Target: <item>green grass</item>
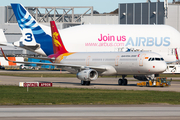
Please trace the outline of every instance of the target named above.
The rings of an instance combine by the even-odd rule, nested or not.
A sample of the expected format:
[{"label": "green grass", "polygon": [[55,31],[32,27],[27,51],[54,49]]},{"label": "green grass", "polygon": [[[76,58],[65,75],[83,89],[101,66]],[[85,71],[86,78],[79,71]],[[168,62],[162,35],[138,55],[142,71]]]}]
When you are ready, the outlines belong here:
[{"label": "green grass", "polygon": [[92,104],[96,105],[103,104],[111,104],[109,105],[116,104],[146,104],[157,103],[176,104],[180,104],[180,93],[176,92],[170,92],[150,91],[137,91],[117,90],[112,90],[92,89],[85,89],[65,88],[54,87],[52,88],[29,88],[29,90],[27,93],[27,88],[22,88],[15,86],[0,86],[0,105],[13,105],[34,104],[44,104],[65,105],[70,105],[74,104],[83,105],[88,105]]}]

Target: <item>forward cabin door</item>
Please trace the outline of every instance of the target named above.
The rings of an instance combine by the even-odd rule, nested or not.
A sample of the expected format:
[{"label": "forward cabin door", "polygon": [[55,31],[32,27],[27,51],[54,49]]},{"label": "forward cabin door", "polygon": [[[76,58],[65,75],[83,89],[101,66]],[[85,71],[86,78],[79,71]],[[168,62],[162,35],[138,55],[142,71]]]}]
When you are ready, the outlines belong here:
[{"label": "forward cabin door", "polygon": [[118,66],[119,61],[118,63],[119,59],[120,56],[117,56],[115,59],[115,66]]},{"label": "forward cabin door", "polygon": [[146,54],[142,54],[140,57],[139,62],[139,66],[143,66],[143,62],[145,58]]}]

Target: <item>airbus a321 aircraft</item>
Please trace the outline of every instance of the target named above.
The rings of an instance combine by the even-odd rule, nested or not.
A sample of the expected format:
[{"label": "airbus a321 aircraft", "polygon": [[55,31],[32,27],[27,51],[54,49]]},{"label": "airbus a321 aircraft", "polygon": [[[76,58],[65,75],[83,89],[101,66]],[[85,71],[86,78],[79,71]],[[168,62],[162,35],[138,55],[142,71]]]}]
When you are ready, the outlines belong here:
[{"label": "airbus a321 aircraft", "polygon": [[[81,80],[81,84],[84,85],[90,85],[90,81],[93,81],[97,79],[99,75],[122,75],[122,79],[119,79],[118,82],[119,85],[127,85],[127,79],[125,79],[126,75],[145,75],[158,74],[163,72],[166,68],[166,63],[162,57],[159,54],[151,52],[68,52],[65,47],[61,39],[61,38],[54,21],[50,21],[51,26],[53,46],[53,48],[54,54],[48,56],[49,60],[54,61],[51,63],[40,63],[32,62],[36,64],[40,64],[53,65],[63,67],[67,70],[74,73],[77,73],[77,78]],[[24,62],[12,61],[10,62],[19,63],[33,63],[31,62]],[[11,61],[6,58],[2,50],[2,52],[6,60]]]}]

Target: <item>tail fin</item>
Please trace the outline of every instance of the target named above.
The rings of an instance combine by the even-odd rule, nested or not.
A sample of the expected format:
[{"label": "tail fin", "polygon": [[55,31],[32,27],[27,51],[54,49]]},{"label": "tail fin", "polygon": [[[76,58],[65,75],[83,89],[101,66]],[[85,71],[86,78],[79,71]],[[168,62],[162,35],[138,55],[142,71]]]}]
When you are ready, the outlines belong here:
[{"label": "tail fin", "polygon": [[175,50],[176,60],[179,60],[177,49],[176,47]]},{"label": "tail fin", "polygon": [[3,31],[3,29],[0,29],[0,45],[3,46],[12,46],[13,48],[13,44],[12,43],[8,43]]},{"label": "tail fin", "polygon": [[54,52],[55,54],[58,53],[59,54],[68,53],[68,52],[65,47],[63,43],[57,28],[55,22],[56,21],[50,21],[52,35],[52,39]]},{"label": "tail fin", "polygon": [[7,41],[2,29],[0,29],[0,43],[7,43]]},{"label": "tail fin", "polygon": [[16,3],[12,3],[11,5],[15,15],[20,28],[23,35],[23,37],[20,41],[26,45],[27,46],[32,46],[38,44],[40,44],[41,49],[45,52],[46,56],[47,55],[53,54],[53,48],[52,39],[50,35],[46,33],[36,21],[26,9],[20,4]]}]

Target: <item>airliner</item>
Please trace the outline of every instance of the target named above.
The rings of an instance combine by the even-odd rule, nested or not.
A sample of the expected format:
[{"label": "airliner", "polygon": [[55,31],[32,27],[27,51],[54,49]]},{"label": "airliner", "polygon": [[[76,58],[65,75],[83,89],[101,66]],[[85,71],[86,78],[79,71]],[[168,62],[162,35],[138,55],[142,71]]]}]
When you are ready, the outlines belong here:
[{"label": "airliner", "polygon": [[12,61],[7,59],[3,52],[2,47],[1,50],[6,60],[17,63],[30,63],[48,65],[52,65],[60,67],[64,67],[64,69],[70,72],[75,73],[77,74],[77,78],[81,80],[81,85],[90,85],[90,82],[95,80],[97,79],[99,75],[122,75],[122,79],[121,77],[118,81],[119,86],[120,85],[127,85],[128,81],[125,77],[128,75],[132,75],[141,76],[158,74],[163,72],[166,68],[166,63],[163,58],[163,57],[156,53],[152,52],[69,52],[64,45],[54,21],[51,21],[50,24],[52,33],[53,53],[55,53],[48,56],[48,58],[53,62],[51,63],[27,62]]},{"label": "airliner", "polygon": [[[141,50],[154,52],[158,53],[163,57],[166,62],[171,61],[175,61],[176,59],[174,51],[174,47],[179,49],[180,43],[180,33],[175,29],[169,26],[165,25],[107,25],[93,25],[81,25],[61,30],[59,30],[64,41],[64,44],[68,50],[78,52],[107,52],[112,52],[119,51],[124,48],[128,48],[136,50]],[[53,54],[53,46],[51,34],[50,27],[38,23],[24,7],[23,5],[16,3],[12,3],[11,5],[17,20],[19,26],[22,32],[22,36],[20,40],[13,43],[13,45],[30,50],[39,54],[46,56]]]}]

